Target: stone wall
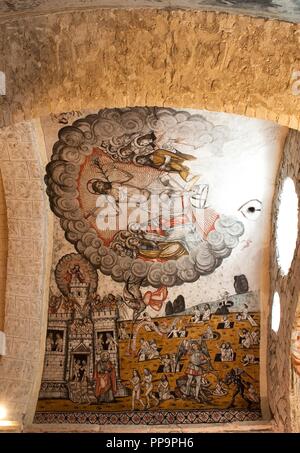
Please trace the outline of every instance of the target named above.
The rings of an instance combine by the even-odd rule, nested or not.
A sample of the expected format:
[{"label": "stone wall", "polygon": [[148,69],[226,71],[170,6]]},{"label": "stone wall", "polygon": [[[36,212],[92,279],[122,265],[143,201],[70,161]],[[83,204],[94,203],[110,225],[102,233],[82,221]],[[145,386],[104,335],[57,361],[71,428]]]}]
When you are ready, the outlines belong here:
[{"label": "stone wall", "polygon": [[0,163],[6,200],[8,228],[8,250],[4,330],[6,334],[7,346],[7,355],[1,358],[0,365],[0,399],[7,405],[9,418],[20,422],[25,415],[30,414],[30,405],[34,409],[41,376],[41,364],[43,360],[43,354],[45,331],[45,321],[46,317],[47,305],[44,301],[44,294],[48,287],[45,281],[47,277],[44,270],[47,257],[47,219],[48,205],[45,199],[43,180],[44,166],[42,159],[42,153],[33,124],[28,123],[22,123],[16,126],[2,129],[0,139],[1,159]]},{"label": "stone wall", "polygon": [[94,108],[154,105],[159,106],[194,108],[228,112],[269,119],[290,127],[298,128],[300,107],[299,96],[294,96],[291,87],[293,70],[300,70],[299,37],[300,26],[290,23],[222,13],[197,11],[141,9],[133,10],[94,9],[35,16],[0,19],[0,70],[5,71],[7,83],[7,96],[0,96],[0,125],[40,117],[49,113]]},{"label": "stone wall", "polygon": [[290,395],[291,417],[291,431],[299,433],[300,431],[300,416],[299,418],[300,410],[300,376],[294,372],[295,373],[291,373],[291,384]]},{"label": "stone wall", "polygon": [[267,0],[262,1],[237,0],[229,2],[217,0],[125,0],[126,2],[119,0],[66,0],[62,2],[59,0],[16,0],[10,1],[0,0],[0,16],[6,16],[11,18],[22,14],[31,15],[36,15],[77,9],[87,8],[91,9],[96,7],[125,9],[132,8],[187,9],[211,11],[223,11],[232,14],[244,14],[261,17],[274,18],[294,22],[299,22],[300,10],[296,0],[276,0],[276,4]]},{"label": "stone wall", "polygon": [[[6,206],[5,197],[2,178],[1,169],[0,171],[0,331],[3,331],[4,327],[5,307],[5,297],[6,279],[7,257],[7,247],[8,249],[7,241],[8,237],[7,226],[7,221]],[[0,151],[1,154],[1,148]]]},{"label": "stone wall", "polygon": [[[235,113],[272,120],[294,128],[300,128],[300,98],[293,95],[291,89],[291,71],[300,69],[299,39],[299,25],[210,12],[149,10],[143,11],[82,10],[77,12],[39,16],[28,18],[1,19],[0,34],[0,69],[6,73],[8,95],[0,97],[0,127],[54,112],[68,111],[73,109],[154,105],[197,108]],[[47,260],[47,242],[51,236],[47,204],[44,198],[42,180],[43,175],[42,146],[32,140],[30,129],[24,124],[15,128],[1,129],[1,168],[6,196],[9,242],[6,293],[6,327],[8,356],[0,360],[0,398],[9,401],[10,416],[18,420],[26,412],[28,424],[34,412],[42,370],[46,327],[45,320],[47,277],[43,270]],[[299,255],[294,261],[289,276],[281,278],[277,267],[274,237],[274,225],[278,204],[276,200],[273,221],[272,287],[280,292],[282,301],[282,323],[278,335],[269,334],[270,351],[269,396],[272,411],[280,429],[290,430],[291,422],[289,400],[290,334],[299,286],[296,276],[299,271]],[[298,135],[293,131],[288,143],[286,156],[278,179],[275,201],[278,195],[285,173],[295,177],[299,168]],[[299,179],[296,188],[300,194]]]},{"label": "stone wall", "polygon": [[[271,267],[270,271],[271,279],[269,311],[269,402],[272,413],[277,424],[277,430],[290,432],[294,423],[291,415],[292,409],[290,401],[291,361],[290,346],[291,348],[291,334],[294,321],[295,313],[300,293],[300,252],[299,248],[300,238],[298,234],[297,248],[288,275],[282,276],[277,261],[276,238],[276,223],[282,186],[285,178],[289,177],[293,179],[299,199],[300,201],[300,132],[291,130],[286,141],[283,157],[280,166],[276,182],[272,221],[271,252]],[[278,333],[276,335],[271,329],[271,312],[273,295],[275,291],[279,292],[281,305],[281,320]]]}]

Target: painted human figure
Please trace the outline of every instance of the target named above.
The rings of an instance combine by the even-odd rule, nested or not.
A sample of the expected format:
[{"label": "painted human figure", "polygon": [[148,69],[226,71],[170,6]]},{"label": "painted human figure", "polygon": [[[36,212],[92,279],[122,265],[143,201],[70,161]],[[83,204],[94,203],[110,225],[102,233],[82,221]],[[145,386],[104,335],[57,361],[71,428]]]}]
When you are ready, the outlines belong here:
[{"label": "painted human figure", "polygon": [[253,346],[258,346],[260,342],[260,333],[258,329],[255,329],[255,330],[251,332],[251,334],[252,342]]},{"label": "painted human figure", "polygon": [[186,337],[187,331],[186,332],[186,328],[184,325],[183,327],[179,329],[178,334],[179,337],[182,338]]},{"label": "painted human figure", "polygon": [[163,287],[160,288],[154,291],[146,291],[144,295],[144,302],[146,306],[150,306],[153,310],[158,311],[162,308],[163,303],[166,299],[168,294],[167,288]]},{"label": "painted human figure", "polygon": [[200,351],[206,356],[207,360],[207,365],[204,367],[209,371],[214,371],[211,361],[210,353],[209,353],[207,345],[206,340],[203,335],[200,335],[198,342],[198,343],[200,347]]},{"label": "painted human figure", "polygon": [[159,401],[154,394],[153,391],[152,375],[151,371],[147,368],[145,368],[144,371],[144,378],[143,380],[145,388],[145,395],[147,403],[146,408],[147,409],[151,408],[150,407],[150,399],[152,399],[154,400],[156,405],[160,404],[159,403]]},{"label": "painted human figure", "polygon": [[101,332],[98,337],[97,346],[98,351],[103,351],[104,347],[104,340],[103,335]]},{"label": "painted human figure", "polygon": [[[168,257],[175,259],[188,251],[191,252],[202,240],[201,234],[198,230],[196,225],[193,221],[189,220],[184,223],[182,221],[180,224],[173,226],[166,226],[164,229],[164,234],[160,234],[152,232],[146,232],[145,235],[146,238],[155,242],[160,246],[166,247],[170,247],[169,243],[179,243],[181,246],[181,251],[176,249],[176,254],[174,251],[174,255],[169,250]],[[174,245],[171,246],[174,248]]]},{"label": "painted human figure", "polygon": [[70,283],[73,284],[84,283],[85,281],[83,273],[82,273],[79,265],[75,265],[70,269],[68,271],[71,280]]},{"label": "painted human figure", "polygon": [[242,305],[244,306],[243,307],[240,313],[237,314],[236,319],[239,321],[243,321],[248,320],[252,327],[256,327],[257,325],[256,321],[253,318],[249,313],[248,310],[248,306],[246,303]]},{"label": "painted human figure", "polygon": [[176,318],[169,332],[168,338],[169,337],[175,337],[175,338],[179,337],[183,338],[186,337],[186,328],[183,322],[183,319],[181,318],[177,319]]},{"label": "painted human figure", "polygon": [[[113,197],[116,203],[115,207],[119,209],[119,203],[125,195],[133,202],[142,203],[148,199],[151,193],[145,188],[139,188],[129,182],[134,178],[134,175],[126,171],[112,165],[108,166],[105,166],[101,163],[100,158],[96,157],[92,162],[93,166],[97,168],[99,173],[99,178],[94,178],[88,181],[87,186],[88,191],[93,194]],[[97,208],[94,208],[88,215],[92,215]]]},{"label": "painted human figure", "polygon": [[84,359],[80,365],[79,370],[79,381],[81,382],[85,380],[87,376],[86,375],[86,362]]},{"label": "painted human figure", "polygon": [[138,165],[148,165],[157,169],[171,173],[172,172],[178,173],[185,182],[189,179],[189,174],[190,170],[187,166],[183,165],[184,161],[189,160],[194,160],[197,158],[191,155],[182,153],[177,150],[170,151],[165,149],[159,148],[155,142],[156,138],[155,134],[153,133],[146,134],[140,137],[135,137],[129,145],[126,146],[127,150],[121,151],[120,154],[131,155],[136,154],[133,159],[133,162]]},{"label": "painted human figure", "polygon": [[177,319],[176,322],[174,322],[167,336],[169,338],[177,338],[179,335],[179,330],[177,326]]},{"label": "painted human figure", "polygon": [[[156,147],[155,143],[154,143],[156,139],[155,134],[152,132],[141,136],[138,134],[133,134],[131,138],[126,145],[119,148],[118,153],[122,160],[126,161],[130,161],[132,157],[134,164],[136,158],[141,155],[147,155],[153,153]],[[115,150],[110,144],[109,146],[110,152]]]},{"label": "painted human figure", "polygon": [[161,361],[163,366],[163,371],[164,373],[168,373],[171,372],[171,359],[169,355],[170,354],[165,354],[165,355],[161,357]]},{"label": "painted human figure", "polygon": [[243,328],[239,333],[239,335],[241,339],[241,343],[243,347],[247,349],[251,347],[252,345],[252,339],[251,334],[248,329]]},{"label": "painted human figure", "polygon": [[204,331],[204,336],[205,340],[210,340],[214,338],[214,334],[211,326],[207,326],[205,333]]},{"label": "painted human figure", "polygon": [[154,359],[159,358],[160,355],[158,349],[157,345],[156,340],[150,340],[149,344],[149,348],[148,359]]},{"label": "painted human figure", "polygon": [[115,369],[113,364],[110,360],[109,352],[104,350],[100,356],[100,359],[95,366],[94,377],[96,384],[95,395],[98,402],[110,402],[114,401],[117,389],[116,380],[116,374]]},{"label": "painted human figure", "polygon": [[219,348],[221,356],[221,361],[226,361],[226,344],[224,341],[224,344],[223,342]]},{"label": "painted human figure", "polygon": [[108,345],[108,351],[113,352],[115,352],[118,345],[116,341],[112,335],[111,333],[107,333],[106,345]]},{"label": "painted human figure", "polygon": [[147,358],[148,360],[149,351],[150,349],[149,342],[143,338],[141,338],[140,341],[140,348],[138,352],[138,361],[145,361]]},{"label": "painted human figure", "polygon": [[240,320],[246,320],[248,316],[248,305],[246,304],[244,304],[242,309],[241,312],[240,316]]},{"label": "painted human figure", "polygon": [[190,343],[190,341],[189,340],[185,338],[179,345],[178,348],[176,355],[176,370],[180,368],[180,362],[182,358],[186,355],[189,349]]},{"label": "painted human figure", "polygon": [[122,340],[127,340],[128,338],[128,336],[125,326],[120,325],[119,330],[119,339]]},{"label": "painted human figure", "polygon": [[53,351],[54,350],[54,346],[53,333],[51,332],[49,332],[46,339],[46,351],[49,352]]},{"label": "painted human figure", "polygon": [[253,354],[245,354],[241,360],[242,365],[243,363],[243,366],[254,365],[259,363],[259,358],[254,356]]},{"label": "painted human figure", "polygon": [[251,403],[250,404],[249,406],[251,406],[251,404],[258,404],[260,400],[260,399],[252,383],[248,381],[246,383],[245,381],[246,393],[247,397]]},{"label": "painted human figure", "polygon": [[62,352],[63,350],[63,339],[61,335],[60,334],[56,334],[56,342],[55,340],[56,350],[58,352]]},{"label": "painted human figure", "polygon": [[204,309],[202,317],[202,321],[204,322],[208,322],[210,320],[211,314],[211,310],[209,304],[205,304],[204,307]]},{"label": "painted human figure", "polygon": [[145,156],[140,156],[136,157],[136,163],[139,165],[148,165],[160,170],[168,172],[174,172],[179,174],[184,181],[188,181],[190,176],[190,170],[187,166],[183,165],[185,160],[193,160],[197,159],[194,156],[182,153],[178,151],[173,152],[168,150],[161,149],[157,149],[152,153]]},{"label": "painted human figure", "polygon": [[172,355],[171,353],[170,359],[170,363],[171,371],[172,373],[179,372],[180,370],[180,365],[179,361],[177,364],[176,356],[177,355],[173,353]]},{"label": "painted human figure", "polygon": [[194,323],[200,323],[201,321],[201,312],[199,308],[198,307],[194,307],[193,310],[193,315],[191,319],[191,322]]},{"label": "painted human figure", "polygon": [[135,402],[139,402],[144,409],[145,405],[141,398],[141,378],[139,373],[138,370],[134,369],[133,372],[131,380],[132,386],[132,409],[134,412],[135,408]]},{"label": "painted human figure", "polygon": [[234,352],[233,350],[230,342],[226,342],[224,348],[223,361],[233,361],[234,357]]},{"label": "painted human figure", "polygon": [[74,360],[73,371],[73,380],[77,382],[80,380],[80,372],[79,372],[81,365],[80,359]]},{"label": "painted human figure", "polygon": [[165,375],[163,375],[158,385],[158,389],[159,399],[161,401],[163,401],[176,398],[174,397],[175,396],[171,394],[170,389],[170,385],[168,379],[169,378]]},{"label": "painted human figure", "polygon": [[189,363],[186,372],[187,377],[186,390],[185,394],[188,396],[191,394],[191,386],[193,381],[196,380],[195,400],[199,402],[208,402],[209,400],[203,391],[201,387],[201,380],[203,376],[204,371],[206,371],[209,361],[207,357],[201,350],[199,343],[194,342],[191,346],[191,351]]},{"label": "painted human figure", "polygon": [[234,359],[234,352],[233,350],[230,342],[225,342],[220,346],[221,360],[223,362],[233,361]]}]

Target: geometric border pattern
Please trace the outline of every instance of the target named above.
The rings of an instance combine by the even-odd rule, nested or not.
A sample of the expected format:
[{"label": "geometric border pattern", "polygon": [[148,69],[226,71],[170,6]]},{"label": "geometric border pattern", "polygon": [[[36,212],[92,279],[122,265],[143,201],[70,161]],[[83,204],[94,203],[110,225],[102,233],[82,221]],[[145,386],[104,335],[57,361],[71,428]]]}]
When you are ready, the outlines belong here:
[{"label": "geometric border pattern", "polygon": [[211,409],[209,410],[200,410],[192,411],[188,410],[176,411],[141,411],[137,412],[133,411],[125,412],[96,412],[88,411],[66,412],[38,412],[35,414],[34,423],[41,424],[61,423],[82,424],[117,425],[161,425],[184,424],[215,423],[224,423],[250,421],[256,421],[262,418],[260,410],[233,409],[227,410]]}]

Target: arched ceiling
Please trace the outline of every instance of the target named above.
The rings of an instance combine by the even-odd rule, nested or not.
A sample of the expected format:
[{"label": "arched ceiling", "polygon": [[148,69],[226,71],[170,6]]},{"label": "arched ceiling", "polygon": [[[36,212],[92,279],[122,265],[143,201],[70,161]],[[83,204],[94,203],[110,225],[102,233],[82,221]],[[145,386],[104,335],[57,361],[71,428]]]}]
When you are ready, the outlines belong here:
[{"label": "arched ceiling", "polygon": [[11,17],[17,14],[28,13],[32,13],[37,14],[81,8],[80,9],[97,7],[110,8],[148,8],[171,9],[196,9],[210,11],[210,10],[233,13],[234,14],[243,14],[295,22],[300,22],[300,4],[299,0],[195,0],[128,0],[125,2],[121,0],[67,0],[63,3],[59,0],[0,0],[0,17]]},{"label": "arched ceiling", "polygon": [[[106,13],[109,16],[112,12],[99,10],[97,12],[92,10],[93,7],[107,7],[124,8],[124,5],[121,5],[121,0],[118,1],[87,0],[66,0],[63,6],[58,0],[7,0],[5,1],[0,0],[0,21],[7,22],[2,28],[2,36],[5,36],[6,42],[10,42],[11,48],[7,45],[6,54],[11,56],[11,59],[4,59],[4,61],[18,61],[18,70],[12,68],[14,76],[11,76],[10,69],[7,72],[7,81],[14,80],[15,86],[11,82],[9,83],[9,96],[3,97],[3,105],[10,103],[17,107],[15,110],[20,110],[24,107],[24,111],[30,103],[24,97],[24,101],[20,95],[23,94],[19,84],[15,82],[20,74],[24,88],[26,86],[26,92],[29,85],[33,88],[35,85],[27,81],[38,80],[38,90],[31,89],[35,91],[34,102],[32,101],[32,105],[38,104],[39,99],[43,97],[40,94],[42,91],[40,88],[43,84],[39,82],[44,80],[44,74],[47,74],[47,79],[52,81],[52,77],[48,77],[49,69],[51,68],[52,59],[48,57],[52,55],[51,49],[47,52],[48,64],[41,63],[41,57],[39,53],[38,58],[38,65],[32,64],[31,57],[35,53],[30,50],[31,55],[29,59],[23,49],[27,47],[24,45],[28,41],[34,42],[34,32],[30,33],[30,30],[37,30],[37,24],[41,19],[46,21],[51,20],[51,17],[46,17],[49,12],[60,11],[69,11],[69,13],[57,15],[59,21],[63,20],[65,16],[70,16],[70,23],[76,15],[71,12],[76,9],[79,10],[78,17],[82,17],[84,14],[81,11],[85,9],[91,9],[87,12],[88,17],[86,20],[89,29],[97,30],[95,42],[97,43],[97,34],[103,29],[98,27],[99,18],[106,18]],[[270,94],[272,83],[270,83],[268,88],[269,92],[265,92],[267,88],[259,90],[255,84],[255,99],[250,99],[248,89],[237,89],[235,84],[235,97],[234,97],[236,103],[237,93],[245,93],[244,105],[247,100],[247,108],[244,109],[246,115],[268,118],[267,110],[272,110],[270,106],[273,105],[279,106],[276,115],[274,114],[271,119],[282,124],[287,124],[292,127],[297,122],[289,120],[289,117],[293,109],[286,111],[286,106],[281,109],[280,98],[288,98],[290,105],[294,102],[296,106],[297,98],[290,93],[289,87],[286,89],[289,91],[282,91],[284,86],[288,86],[281,81],[287,80],[291,71],[298,60],[296,56],[297,53],[296,35],[297,26],[285,23],[278,23],[277,21],[253,20],[252,18],[232,16],[231,19],[235,26],[238,25],[238,29],[231,42],[238,43],[237,46],[240,45],[242,33],[239,30],[242,30],[247,39],[249,39],[249,55],[253,55],[253,45],[258,47],[258,55],[261,55],[260,52],[268,52],[268,46],[266,45],[266,39],[269,34],[271,38],[275,34],[277,41],[272,38],[270,39],[272,47],[272,52],[275,52],[270,56],[270,59],[266,57],[266,53],[256,61],[256,64],[253,66],[253,60],[249,57],[249,62],[252,62],[252,66],[259,71],[262,68],[262,74],[258,73],[256,79],[264,80],[264,75],[268,74],[269,81],[272,82],[272,78],[277,84],[276,89],[272,89],[272,97]],[[39,348],[40,344],[44,344],[44,337],[46,329],[44,325],[45,320],[41,321],[39,313],[37,321],[38,301],[41,299],[37,292],[43,293],[43,289],[47,289],[50,286],[39,280],[39,286],[35,282],[31,284],[35,286],[36,292],[33,297],[30,296],[30,302],[26,303],[26,310],[28,310],[28,316],[25,319],[22,318],[19,322],[18,318],[20,310],[23,310],[24,298],[19,295],[25,292],[21,285],[26,285],[26,294],[28,290],[28,277],[20,278],[20,276],[14,271],[9,274],[7,283],[9,297],[6,305],[8,317],[6,321],[6,331],[8,332],[8,350],[10,355],[2,363],[6,365],[3,368],[5,375],[8,380],[10,376],[15,376],[17,373],[17,367],[24,364],[24,370],[22,374],[18,374],[19,379],[18,385],[14,385],[15,400],[13,401],[14,409],[17,414],[16,417],[25,412],[27,407],[27,400],[32,400],[31,406],[35,405],[36,396],[34,398],[30,398],[31,384],[37,396],[38,388],[37,387],[37,381],[39,386],[39,377],[37,372],[32,372],[31,363],[30,361],[32,356],[32,366],[41,367],[42,359],[37,358],[43,355],[43,352]],[[29,181],[18,181],[13,194],[8,201],[8,220],[11,231],[9,232],[10,238],[17,235],[20,240],[17,245],[19,247],[11,250],[10,250],[10,258],[18,259],[18,268],[23,275],[23,269],[26,269],[26,273],[32,272],[35,265],[38,269],[42,269],[43,263],[46,262],[46,249],[35,245],[35,263],[30,267],[19,264],[20,261],[18,255],[20,248],[22,250],[22,254],[27,253],[31,256],[31,248],[28,249],[29,245],[36,239],[37,234],[33,227],[45,220],[45,214],[48,205],[43,197],[43,201],[35,199],[37,193],[36,190],[31,190],[33,200],[27,194],[28,187],[31,189],[35,187],[31,182],[31,178],[38,179],[41,182],[45,172],[42,164],[38,168],[39,170],[36,175],[33,175],[32,169],[35,163],[30,161],[28,163],[29,175],[27,178],[27,170],[16,177],[16,167],[22,170],[24,162],[17,161],[25,159],[31,159],[27,152],[24,155],[22,154],[17,159],[15,150],[13,156],[2,158],[4,162],[3,180],[6,178],[6,182],[11,183],[11,171],[17,179],[23,180],[27,178]],[[161,2],[158,1],[127,0],[126,7],[148,7],[148,11],[144,11],[143,14],[149,13],[156,16],[156,11],[150,9],[152,6],[160,9],[160,13],[167,16],[166,31],[168,37],[170,24],[168,9],[172,8],[180,8],[190,9],[189,13],[183,12],[183,14],[193,14],[192,9],[226,11],[232,13],[240,13],[298,22],[300,6],[298,1],[286,2],[278,0],[276,3],[272,1],[245,1],[245,2],[231,1],[211,1],[212,2],[198,1],[197,3],[190,1],[169,1],[169,2],[162,0]],[[57,80],[54,76],[52,89],[45,88],[43,93],[49,93],[53,103],[52,110],[55,102],[57,110],[59,102],[56,101],[59,99],[61,101],[62,95],[55,87],[61,86],[63,92],[68,90],[68,86],[74,85],[74,79],[72,79],[72,84],[67,79],[62,69],[58,74]],[[23,60],[17,58],[15,54],[9,50],[16,47],[15,40],[10,38],[10,33],[17,34],[14,28],[13,32],[8,32],[10,25],[9,20],[17,17],[16,24],[18,21],[20,24],[20,41],[23,44],[20,46],[21,52],[25,55],[28,65],[21,66]],[[223,81],[228,67],[228,73],[235,73],[232,71],[232,60],[234,63],[239,63],[235,58],[228,56],[227,45],[224,51],[224,59],[220,59],[220,67],[216,66],[215,71],[220,73]],[[267,329],[267,305],[266,299],[269,293],[264,286],[262,289],[265,301],[262,313],[262,332],[266,332]],[[257,22],[262,23],[262,26],[266,33],[260,35],[256,28],[256,36],[260,36],[256,43],[250,39],[255,35],[251,28]],[[30,342],[28,342],[28,351],[26,351],[30,360],[23,354],[22,346],[24,342],[24,335],[30,335]],[[270,68],[274,68],[274,62],[282,63],[278,67],[285,70],[283,76],[279,77],[277,72],[273,74]],[[229,105],[228,98],[226,103],[220,103],[220,106],[213,107],[217,110],[222,110],[234,111],[234,108]],[[25,223],[23,216],[28,219],[32,208],[36,212],[36,219],[30,219],[32,228],[28,228],[28,222]],[[103,85],[105,78],[100,78],[97,70],[92,70],[87,64],[84,65],[88,68],[89,78],[91,74],[96,73],[97,77]],[[237,48],[233,46],[232,54],[240,56],[240,53],[247,57],[247,48],[241,49],[237,53],[235,50]],[[58,60],[61,58],[65,62],[65,66],[61,66],[63,68],[68,67],[74,67],[67,62],[66,57],[61,50],[61,57],[59,55]],[[261,355],[261,369],[266,370],[266,354]],[[195,35],[200,42],[202,42],[199,36],[199,28],[201,28],[201,22],[195,25]],[[57,32],[57,28],[52,28],[56,38],[61,38],[65,29],[62,27],[63,32]],[[206,41],[203,39],[202,47],[203,50],[201,56],[204,54],[211,55],[211,52],[207,52],[205,45]],[[90,103],[86,102],[83,91],[76,97],[81,98],[82,104],[84,105]],[[256,84],[252,80],[252,74],[248,71],[248,78],[244,75],[239,77],[242,81],[245,78]],[[88,47],[90,50],[88,53],[89,59],[96,61],[91,50],[91,44],[89,42]],[[218,32],[216,42],[219,42],[221,36],[223,36],[223,30],[221,26]],[[33,114],[28,114],[27,117],[40,116],[39,109],[37,107]],[[42,72],[38,73],[39,77],[36,76],[36,73],[31,69],[42,66]],[[70,97],[65,96],[67,105],[71,105],[74,108],[73,102]],[[24,152],[24,134],[18,143]],[[45,98],[41,102],[45,105],[45,111],[48,109],[50,111],[50,103],[45,102]],[[16,396],[19,389],[22,388],[24,399]],[[114,14],[130,14],[130,11],[116,11]],[[107,75],[110,72],[112,75],[111,67],[105,68],[104,74]],[[286,41],[290,47],[288,53],[282,42]],[[108,104],[108,100],[103,100],[101,96],[98,96],[105,107]],[[95,15],[93,25],[96,24],[95,28],[91,26],[91,15]],[[29,420],[34,409],[33,407],[27,412],[27,418],[29,413]],[[20,213],[15,208],[17,205],[23,208],[22,213]],[[110,84],[116,84],[115,81],[108,77],[106,77]],[[94,97],[97,98],[96,93],[97,84],[92,92]],[[216,16],[217,18],[221,16],[219,14],[209,13],[208,16]],[[137,102],[133,102],[129,96],[129,105],[135,105]],[[17,331],[23,332],[20,335],[22,338],[18,338],[15,333]],[[200,95],[195,96],[201,107],[203,103],[200,103]],[[7,385],[7,393],[10,395],[12,389]],[[124,20],[124,29],[128,28],[128,22]],[[266,60],[266,67],[260,63],[262,59]],[[27,67],[29,68],[29,74],[27,78],[24,75],[26,74]],[[281,392],[280,397],[284,401],[284,391]],[[282,53],[278,44],[280,41],[283,48]],[[203,59],[201,61],[201,65],[207,69],[209,65],[203,65]],[[192,104],[191,100],[185,100],[185,104]],[[48,25],[44,28],[51,31],[51,26]],[[141,30],[145,28],[145,24],[140,24]],[[27,387],[24,386],[22,379],[26,380]],[[11,365],[13,359],[18,356],[18,359]],[[139,12],[133,12],[137,16],[139,22]],[[31,14],[37,16],[33,18],[26,16]],[[23,31],[26,26],[27,39]],[[185,46],[188,45],[186,38],[183,41]],[[43,128],[43,131],[47,139],[47,131]],[[180,67],[184,66],[178,57]],[[137,92],[141,91],[134,86],[134,91]],[[46,228],[39,228],[45,234]],[[26,230],[26,235],[23,234],[21,228]],[[182,13],[181,11],[175,11],[175,15]],[[262,399],[267,397],[264,396],[265,388],[263,390]],[[197,75],[203,85],[203,79]],[[167,99],[159,94],[164,101]],[[120,51],[124,51],[122,46],[120,46]],[[39,144],[39,150],[44,147]],[[242,253],[247,253],[247,247]],[[13,278],[18,279],[18,285]],[[33,381],[34,379],[36,382],[29,382],[29,378]],[[219,85],[214,82],[211,86]],[[77,54],[74,52],[70,54],[74,56]],[[51,232],[49,234],[49,238],[52,239]],[[265,111],[262,106],[267,106]],[[6,149],[7,144],[1,149]],[[269,101],[265,103],[263,101],[266,99]],[[210,77],[208,82],[214,78]],[[37,91],[40,96],[35,95]],[[26,212],[24,212],[26,201]],[[262,337],[265,338],[267,336],[263,334]],[[182,33],[177,34],[182,37]],[[188,72],[190,78],[190,68]],[[82,87],[83,83],[78,83]],[[269,179],[269,184],[273,178]],[[190,25],[188,20],[185,22]],[[64,49],[63,45],[59,48]],[[12,94],[17,93],[16,97]],[[17,162],[11,163],[10,160]],[[283,5],[289,5],[289,8]],[[156,19],[154,22],[156,28]],[[192,46],[195,47],[192,40]],[[75,75],[72,71],[72,77]],[[114,102],[119,105],[120,102]],[[39,340],[42,336],[42,342]],[[276,394],[279,393],[276,388]],[[222,89],[227,92],[226,88]],[[39,251],[40,255],[36,256]],[[78,25],[73,24],[77,28]],[[196,74],[197,67],[194,72]],[[41,277],[37,275],[37,279]],[[39,42],[39,47],[42,47]],[[142,64],[139,62],[139,67]],[[242,67],[238,64],[237,67]],[[231,64],[229,68],[229,61]],[[191,83],[192,86],[196,84]],[[177,103],[172,102],[173,105]],[[215,193],[211,191],[210,194]],[[24,200],[22,198],[24,193]],[[29,345],[31,349],[29,352]],[[108,44],[107,48],[110,49]],[[245,27],[245,23],[248,25]],[[64,42],[62,37],[62,43]],[[11,65],[7,64],[7,67]],[[19,68],[23,69],[19,71]],[[145,83],[144,77],[142,77]],[[155,99],[155,93],[153,99]],[[150,105],[153,105],[153,101]],[[63,122],[61,123],[63,128]],[[241,195],[239,192],[237,195]],[[49,250],[52,248],[49,246]],[[266,351],[266,345],[264,347]],[[296,107],[294,110],[297,111]],[[282,374],[279,372],[278,375]]]}]

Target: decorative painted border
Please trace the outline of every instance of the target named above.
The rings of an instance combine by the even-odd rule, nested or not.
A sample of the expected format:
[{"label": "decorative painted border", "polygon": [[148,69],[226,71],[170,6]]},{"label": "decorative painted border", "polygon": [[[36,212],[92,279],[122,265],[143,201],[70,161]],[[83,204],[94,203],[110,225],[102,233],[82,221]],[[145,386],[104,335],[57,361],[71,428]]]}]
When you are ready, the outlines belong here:
[{"label": "decorative painted border", "polygon": [[[137,108],[105,109],[76,120],[72,125],[61,128],[58,132],[58,141],[54,144],[51,160],[47,165],[45,179],[51,210],[59,219],[67,241],[75,246],[76,251],[89,261],[94,269],[99,269],[103,275],[109,276],[118,283],[125,283],[130,275],[141,281],[142,286],[151,286],[155,288],[176,286],[197,281],[202,276],[209,275],[221,266],[222,262],[231,255],[233,249],[238,246],[239,239],[244,233],[244,224],[231,216],[220,214],[215,221],[215,231],[210,231],[205,239],[186,255],[165,262],[144,260],[140,258],[122,257],[103,242],[94,226],[87,220],[79,200],[78,183],[83,165],[88,157],[93,155],[95,148],[99,148],[114,161],[120,163],[134,163],[142,172],[143,166],[135,161],[139,154],[124,158],[118,154],[114,141],[124,135],[140,134],[140,136],[160,130],[156,124],[167,115],[175,121],[178,126],[189,121],[193,124],[198,121],[206,134],[210,134],[214,125],[199,114],[191,114],[187,111],[168,108],[148,107],[135,107]],[[137,153],[145,150],[137,148]]]},{"label": "decorative painted border", "polygon": [[38,412],[35,414],[34,423],[38,424],[65,423],[93,424],[106,425],[137,425],[141,424],[154,425],[187,424],[210,423],[224,423],[250,421],[256,421],[262,419],[261,410],[256,410],[236,409],[224,410],[213,409],[209,410],[204,410],[192,411],[188,410],[178,411],[144,411],[136,412],[132,411],[126,412],[100,413],[88,411],[76,412]]}]

